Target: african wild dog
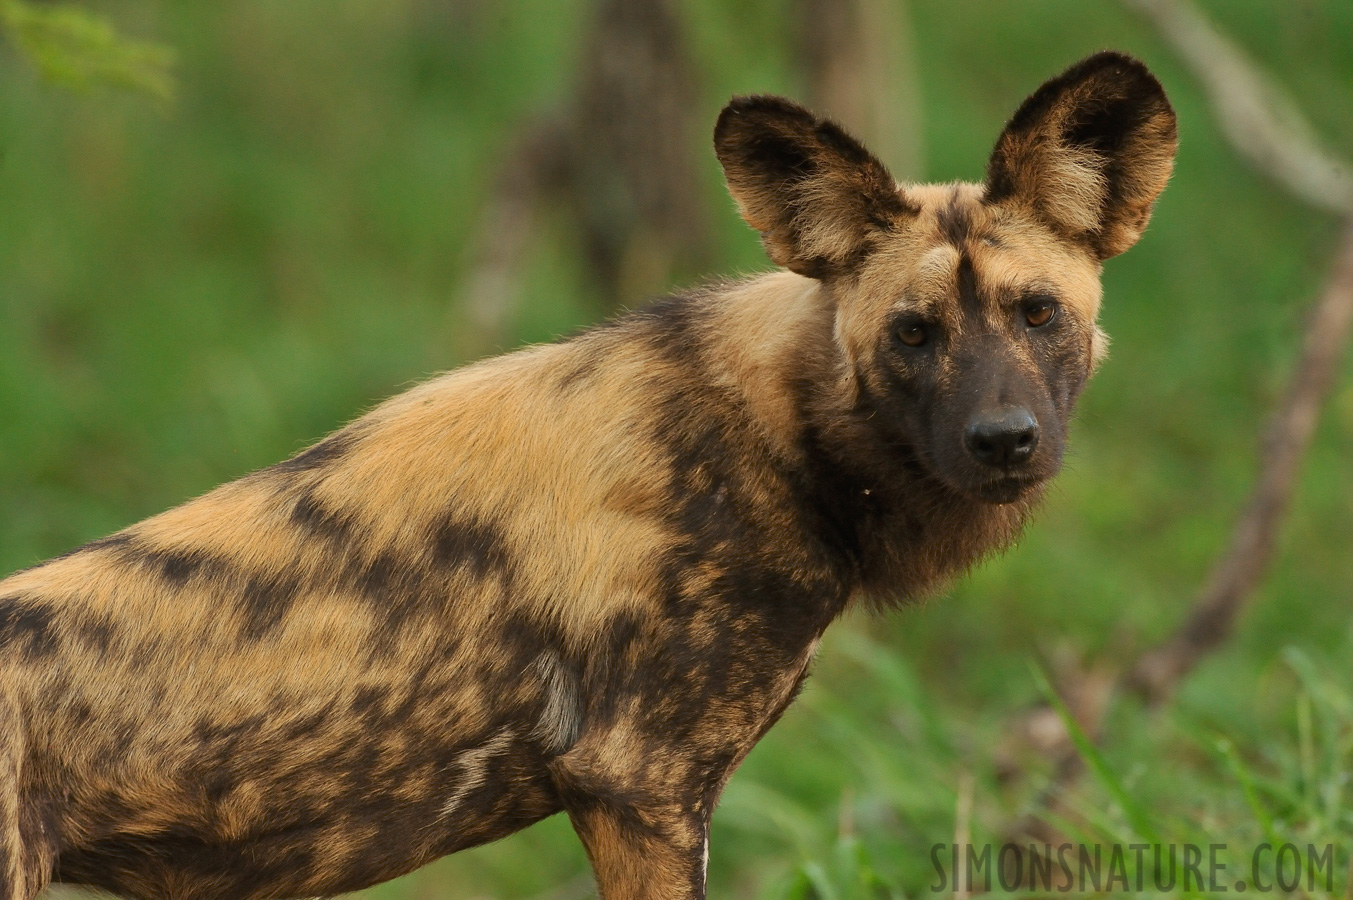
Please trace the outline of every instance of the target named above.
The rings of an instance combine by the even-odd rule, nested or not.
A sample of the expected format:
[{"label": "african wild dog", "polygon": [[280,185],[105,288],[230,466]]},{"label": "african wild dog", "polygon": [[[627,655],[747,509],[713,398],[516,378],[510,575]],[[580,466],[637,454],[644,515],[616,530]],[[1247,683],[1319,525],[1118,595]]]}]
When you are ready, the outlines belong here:
[{"label": "african wild dog", "polygon": [[898,186],[879,162],[837,126],[777,97],[737,97],[719,116],[714,143],[734,199],[782,271],[668,298],[573,339],[479,362],[399,395],[296,457],[0,583],[0,899],[32,898],[53,878],[141,898],[290,898],[355,890],[566,810],[608,899],[703,897],[707,824],[724,782],[795,696],[823,630],[855,599],[901,604],[1011,542],[1060,462],[1071,408],[1104,347],[1097,325],[1100,262],[1136,242],[1173,164],[1176,119],[1157,81],[1134,59],[1102,52],[1044,85],[1021,106],[997,141],[984,185]]}]

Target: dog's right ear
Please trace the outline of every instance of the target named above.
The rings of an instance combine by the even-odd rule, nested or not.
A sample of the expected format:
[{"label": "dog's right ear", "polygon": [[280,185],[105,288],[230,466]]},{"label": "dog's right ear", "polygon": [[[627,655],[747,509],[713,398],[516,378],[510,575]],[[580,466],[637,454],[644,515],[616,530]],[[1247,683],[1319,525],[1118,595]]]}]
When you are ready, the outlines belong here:
[{"label": "dog's right ear", "polygon": [[875,232],[891,230],[901,218],[915,212],[903,201],[895,182],[882,163],[835,123],[818,117],[792,101],[772,96],[735,97],[722,111],[714,132],[715,150],[725,172],[726,181],[745,221],[760,232],[769,257],[776,263],[804,276],[822,279],[847,273],[869,252]]}]

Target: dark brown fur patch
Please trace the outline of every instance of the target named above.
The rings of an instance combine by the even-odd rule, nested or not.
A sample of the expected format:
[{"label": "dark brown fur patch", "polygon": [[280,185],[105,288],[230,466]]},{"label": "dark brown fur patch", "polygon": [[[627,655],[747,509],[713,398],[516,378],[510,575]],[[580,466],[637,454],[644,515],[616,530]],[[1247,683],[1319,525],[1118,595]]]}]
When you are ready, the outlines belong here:
[{"label": "dark brown fur patch", "polygon": [[18,653],[28,660],[40,659],[54,653],[58,645],[54,616],[46,605],[30,601],[20,597],[0,597],[0,652]]},{"label": "dark brown fur patch", "polygon": [[972,224],[971,217],[968,210],[959,197],[956,189],[953,198],[940,211],[937,219],[939,229],[945,240],[956,247],[962,249],[970,237]]},{"label": "dark brown fur patch", "polygon": [[289,474],[313,470],[338,461],[357,445],[357,436],[351,429],[337,432],[287,460],[276,464],[264,471]]}]

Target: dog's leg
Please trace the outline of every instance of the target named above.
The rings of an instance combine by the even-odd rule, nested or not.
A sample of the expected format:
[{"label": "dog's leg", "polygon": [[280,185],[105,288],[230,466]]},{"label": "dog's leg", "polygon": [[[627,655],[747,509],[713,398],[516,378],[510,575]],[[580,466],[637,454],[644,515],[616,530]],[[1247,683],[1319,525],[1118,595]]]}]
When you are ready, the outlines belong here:
[{"label": "dog's leg", "polygon": [[601,900],[704,900],[708,833],[707,816],[694,812],[633,803],[628,800],[609,798],[578,798],[568,809],[571,820],[585,847],[596,877]]},{"label": "dog's leg", "polygon": [[17,705],[0,685],[0,900],[31,900],[47,885],[52,873],[53,857],[51,835],[44,832],[41,815],[35,810],[24,808],[25,794],[21,778],[26,746],[23,725]]},{"label": "dog's leg", "polygon": [[717,791],[707,789],[708,779],[694,772],[690,761],[655,744],[632,742],[632,733],[617,741],[614,735],[583,742],[549,766],[563,806],[583,844],[593,868],[601,900],[704,900],[708,825]]}]

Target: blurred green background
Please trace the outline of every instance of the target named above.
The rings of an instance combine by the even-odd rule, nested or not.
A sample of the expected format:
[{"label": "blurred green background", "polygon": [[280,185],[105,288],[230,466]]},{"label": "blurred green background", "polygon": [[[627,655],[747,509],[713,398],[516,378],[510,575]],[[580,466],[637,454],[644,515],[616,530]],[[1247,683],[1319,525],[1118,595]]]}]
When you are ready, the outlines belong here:
[{"label": "blurred green background", "polygon": [[[1041,699],[1032,670],[1120,665],[1173,631],[1222,546],[1254,476],[1263,422],[1296,356],[1300,324],[1327,271],[1340,226],[1249,169],[1222,137],[1198,83],[1145,22],[1113,2],[926,0],[864,2],[858,40],[816,22],[829,5],[808,0],[697,0],[669,5],[662,57],[677,68],[644,76],[606,41],[654,26],[639,20],[608,33],[592,0],[287,0],[198,4],[126,0],[82,5],[128,35],[172,50],[174,99],[108,87],[76,91],[42,78],[12,40],[0,56],[0,571],[17,569],[119,528],[296,451],[373,404],[431,373],[526,342],[548,340],[706,274],[753,272],[769,265],[723,192],[708,130],[730,93],[773,92],[810,99],[856,126],[905,180],[978,179],[1002,122],[1039,82],[1097,48],[1120,48],[1144,58],[1166,85],[1181,119],[1177,172],[1142,243],[1106,266],[1104,322],[1114,349],[1083,400],[1067,468],[1025,540],[938,598],[886,618],[851,617],[832,632],[805,695],[736,775],[713,822],[712,897],[871,897],[930,893],[932,843],[952,841],[960,818],[974,842],[999,841],[1035,804],[1047,774],[1002,724]],[[1346,361],[1306,463],[1277,561],[1232,641],[1204,663],[1162,715],[1118,700],[1105,724],[1105,771],[1063,798],[1076,839],[1125,842],[1141,833],[1144,814],[1164,839],[1245,846],[1270,838],[1337,845],[1341,891],[1353,836],[1346,775],[1353,746],[1353,559],[1353,373]],[[1327,145],[1353,157],[1353,2],[1211,0],[1202,9],[1297,100]],[[367,893],[382,898],[561,898],[590,896],[585,857],[559,816],[498,844],[464,853]],[[663,120],[642,123],[650,144],[613,119],[634,108]],[[682,197],[639,196],[676,173]],[[618,84],[640,98],[597,104]]]}]

